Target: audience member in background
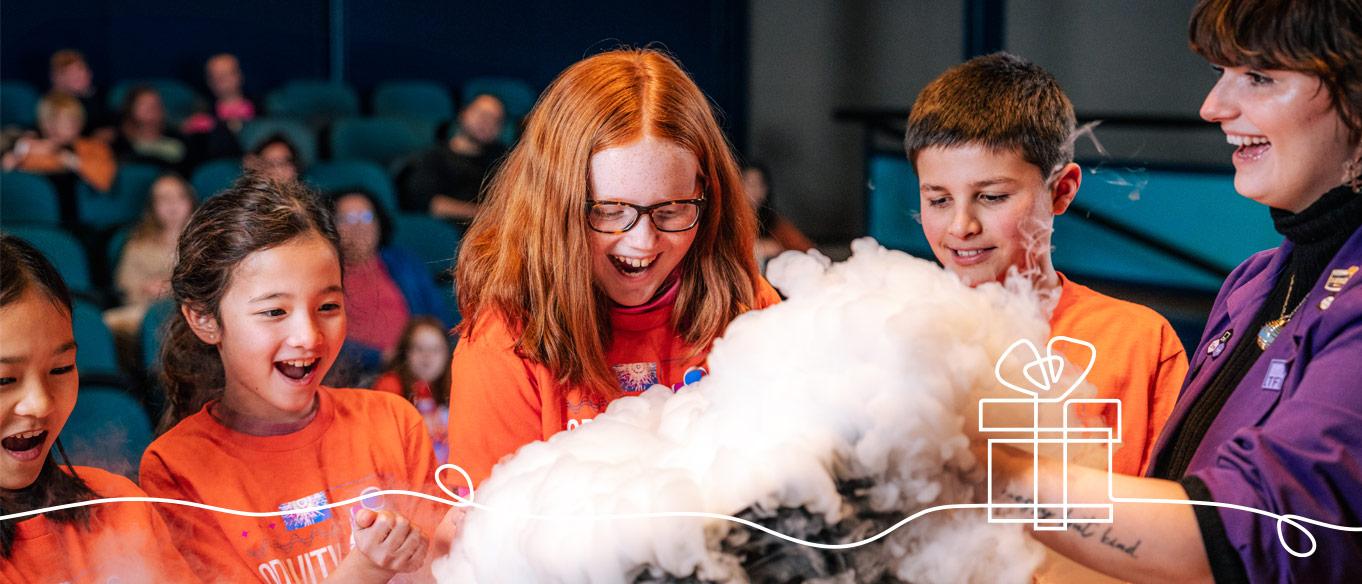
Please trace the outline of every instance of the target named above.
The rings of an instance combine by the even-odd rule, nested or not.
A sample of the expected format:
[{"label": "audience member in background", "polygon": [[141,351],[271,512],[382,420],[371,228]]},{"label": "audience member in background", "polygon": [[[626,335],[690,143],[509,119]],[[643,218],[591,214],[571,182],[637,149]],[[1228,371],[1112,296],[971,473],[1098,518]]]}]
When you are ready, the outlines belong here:
[{"label": "audience member in background", "polygon": [[457,130],[446,146],[438,146],[420,155],[402,171],[397,180],[400,192],[400,205],[404,211],[429,214],[466,226],[478,211],[483,183],[506,149],[499,141],[505,121],[505,107],[498,98],[489,94],[481,94],[474,98],[459,114]]},{"label": "audience member in background", "polygon": [[201,149],[203,159],[240,156],[241,152],[238,135],[245,123],[255,118],[256,112],[253,102],[243,94],[243,78],[238,59],[230,53],[221,53],[208,58],[205,67],[205,80],[213,101],[208,111],[196,113],[184,122],[181,131],[195,142],[195,150]]},{"label": "audience member in background", "polygon": [[388,215],[371,193],[349,188],[330,198],[340,238],[344,266],[344,282],[348,322],[347,338],[339,366],[349,370],[339,374],[358,374],[357,379],[370,378],[380,372],[383,363],[393,352],[409,319],[414,316],[425,315],[438,318],[446,329],[452,328],[452,311],[434,284],[434,278],[422,261],[403,249],[390,245],[392,229]]},{"label": "audience member in background", "polygon": [[76,183],[81,180],[97,191],[106,192],[111,188],[116,171],[116,165],[112,151],[106,143],[93,138],[81,138],[80,132],[85,120],[84,109],[76,98],[66,94],[53,92],[40,100],[37,113],[40,133],[27,135],[17,140],[12,150],[3,155],[3,168],[47,175],[59,194],[62,222],[67,225],[74,225],[78,219],[76,197]]},{"label": "audience member in background", "polygon": [[141,218],[131,232],[120,254],[115,273],[115,284],[124,304],[104,312],[104,321],[115,337],[121,354],[131,362],[136,362],[131,357],[138,345],[140,327],[148,307],[157,300],[168,297],[177,240],[197,204],[192,187],[182,176],[167,172],[152,183]]},{"label": "audience member in background", "polygon": [[764,266],[765,262],[786,250],[807,251],[813,248],[814,244],[792,223],[774,209],[772,183],[768,169],[761,163],[750,163],[743,168],[742,179],[747,198],[757,212],[758,217],[759,233],[755,251],[758,262]]},{"label": "audience member in background", "polygon": [[262,141],[249,152],[243,159],[243,170],[259,173],[269,178],[280,181],[293,181],[298,179],[300,173],[299,164],[298,150],[288,138],[282,134],[274,134]]},{"label": "audience member in background", "polygon": [[52,85],[51,91],[71,96],[79,100],[86,113],[84,135],[98,138],[106,142],[112,141],[115,133],[113,126],[117,123],[112,113],[108,108],[102,95],[98,94],[94,85],[92,72],[81,52],[70,49],[55,51],[50,60],[50,77]]},{"label": "audience member in background", "polygon": [[113,143],[114,150],[120,161],[126,163],[131,162],[151,164],[164,168],[183,169],[187,159],[185,143],[176,135],[172,135],[166,128],[166,112],[158,91],[148,86],[140,86],[130,90],[125,97],[121,110],[121,116],[118,135]]},{"label": "audience member in background", "polygon": [[411,318],[404,329],[385,373],[375,381],[373,389],[400,395],[415,405],[425,420],[432,439],[437,460],[444,461],[448,454],[447,422],[451,372],[449,367],[452,351],[447,324],[432,316],[419,316]]}]

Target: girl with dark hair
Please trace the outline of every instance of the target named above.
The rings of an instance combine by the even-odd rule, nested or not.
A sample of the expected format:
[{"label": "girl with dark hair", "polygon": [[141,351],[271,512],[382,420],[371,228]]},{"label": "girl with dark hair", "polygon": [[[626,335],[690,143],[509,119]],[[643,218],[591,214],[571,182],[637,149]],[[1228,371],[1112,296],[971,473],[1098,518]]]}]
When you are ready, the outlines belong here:
[{"label": "girl with dark hair", "polygon": [[430,431],[438,461],[448,456],[448,441],[447,430],[451,348],[448,327],[441,321],[431,316],[419,316],[410,320],[403,331],[386,372],[375,381],[373,389],[396,394],[413,403],[422,414]]},{"label": "girl with dark hair", "polygon": [[[162,366],[172,428],[152,443],[142,459],[141,478],[148,493],[247,511],[300,509],[356,497],[370,490],[398,489],[433,492],[435,458],[421,416],[405,400],[381,392],[331,388],[320,385],[345,339],[346,318],[339,237],[325,204],[303,186],[249,174],[199,208],[180,237],[171,285],[182,318],[173,319],[163,346]],[[176,506],[161,509],[187,559],[198,571],[228,581],[299,581],[299,574],[328,574],[339,580],[385,582],[396,573],[426,569],[427,542],[443,511],[432,503],[405,497],[393,500],[368,499],[347,508],[261,520]]]},{"label": "girl with dark hair", "polygon": [[[1235,188],[1241,195],[1268,207],[1284,244],[1250,257],[1229,276],[1216,301],[1177,404],[1155,446],[1147,477],[1110,476],[1063,462],[1002,447],[992,453],[994,497],[1009,503],[1035,501],[1105,502],[1114,493],[1113,524],[1094,530],[1035,531],[1035,537],[1070,558],[1115,577],[1135,581],[1358,582],[1362,574],[1362,468],[1355,453],[1362,438],[1362,277],[1356,277],[1362,262],[1362,6],[1359,0],[1200,0],[1188,25],[1192,48],[1210,62],[1219,77],[1201,107],[1201,117],[1220,126],[1234,150]],[[1309,520],[1285,524],[1277,517],[1293,515]],[[1353,528],[1351,532],[1311,522]]]},{"label": "girl with dark hair", "polygon": [[[52,450],[65,459],[58,437],[76,403],[79,385],[70,293],[53,266],[30,245],[7,234],[0,234],[0,327],[6,337],[0,347],[0,505],[0,515],[101,498],[147,496],[128,479],[95,468],[59,463]],[[8,582],[33,581],[53,582],[115,579],[176,582],[195,580],[184,560],[171,548],[168,530],[159,515],[145,503],[121,503],[72,508],[0,523],[0,580]]]}]

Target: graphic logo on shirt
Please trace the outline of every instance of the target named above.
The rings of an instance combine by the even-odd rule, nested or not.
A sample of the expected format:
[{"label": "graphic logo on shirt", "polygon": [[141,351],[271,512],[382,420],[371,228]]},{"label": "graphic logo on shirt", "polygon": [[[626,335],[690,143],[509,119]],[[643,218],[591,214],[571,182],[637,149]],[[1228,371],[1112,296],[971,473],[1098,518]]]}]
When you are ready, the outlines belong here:
[{"label": "graphic logo on shirt", "polygon": [[[331,511],[326,509],[301,513],[284,515],[283,518],[286,529],[292,531],[320,523],[332,517]],[[311,508],[328,505],[329,501],[324,490],[293,501],[284,503],[279,505],[279,510],[284,512]]]},{"label": "graphic logo on shirt", "polygon": [[1261,387],[1263,389],[1278,391],[1282,389],[1285,378],[1287,374],[1287,361],[1284,359],[1272,359],[1270,363],[1268,370],[1263,380]]},{"label": "graphic logo on shirt", "polygon": [[627,393],[638,393],[658,383],[657,362],[646,362],[611,365],[622,390]]}]

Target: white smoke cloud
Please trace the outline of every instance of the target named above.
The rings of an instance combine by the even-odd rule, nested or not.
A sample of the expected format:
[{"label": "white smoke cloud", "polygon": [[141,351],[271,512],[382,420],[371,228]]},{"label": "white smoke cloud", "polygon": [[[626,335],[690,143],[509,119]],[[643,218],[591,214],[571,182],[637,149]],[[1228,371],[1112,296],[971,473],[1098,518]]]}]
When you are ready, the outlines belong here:
[{"label": "white smoke cloud", "polygon": [[[851,259],[834,265],[821,255],[787,252],[769,265],[769,279],[789,298],[785,303],[735,319],[709,355],[710,375],[675,394],[658,386],[637,397],[618,400],[591,424],[524,447],[499,465],[478,490],[475,499],[493,510],[469,512],[451,554],[435,563],[440,582],[617,582],[687,576],[711,581],[749,581],[755,531],[725,521],[692,518],[590,519],[606,514],[697,511],[770,519],[775,530],[808,528],[800,537],[837,532],[839,543],[867,538],[912,513],[935,505],[973,502],[983,474],[969,446],[977,428],[977,399],[984,397],[1021,397],[996,383],[993,364],[1016,339],[1027,338],[1043,348],[1048,332],[1042,299],[1021,278],[971,289],[937,266],[863,239],[853,242]],[[938,511],[908,524],[884,540],[845,554],[840,578],[865,579],[883,573],[914,582],[1028,582],[1044,554],[1020,527],[988,524],[981,510]],[[822,566],[830,556],[809,557],[790,564]],[[798,545],[779,541],[760,549],[789,552]],[[1016,377],[1024,362],[1020,355],[1003,369]]]}]

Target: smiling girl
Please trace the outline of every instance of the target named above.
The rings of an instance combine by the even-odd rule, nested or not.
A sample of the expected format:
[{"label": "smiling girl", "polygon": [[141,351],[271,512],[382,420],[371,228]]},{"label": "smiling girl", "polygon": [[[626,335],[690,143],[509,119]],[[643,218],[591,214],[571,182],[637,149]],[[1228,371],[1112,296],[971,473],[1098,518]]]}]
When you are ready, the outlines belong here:
[{"label": "smiling girl", "polygon": [[[72,304],[68,289],[52,265],[28,243],[0,233],[0,329],[5,332],[0,344],[0,491],[0,513],[6,514],[106,497],[146,496],[130,480],[99,469],[59,464],[51,449],[65,456],[57,439],[76,404],[79,383],[72,323]],[[170,537],[163,520],[146,503],[117,503],[47,512],[30,518],[0,522],[0,582],[85,582],[113,580],[181,582],[195,580],[184,560],[168,544]]]},{"label": "smiling girl", "polygon": [[600,54],[571,66],[550,85],[529,117],[523,137],[491,183],[488,202],[473,224],[461,250],[456,277],[465,321],[452,363],[450,458],[480,483],[499,459],[527,444],[588,422],[614,399],[659,384],[675,387],[698,378],[710,344],[742,312],[779,302],[776,293],[760,276],[752,254],[757,223],[744,196],[737,166],[704,95],[672,59],[654,50],[621,50]]},{"label": "smiling girl", "polygon": [[[172,289],[183,319],[173,320],[161,359],[174,426],[147,449],[141,468],[142,483],[150,494],[248,511],[284,511],[327,505],[376,489],[433,490],[434,454],[420,414],[403,399],[386,393],[323,387],[320,382],[334,362],[345,337],[346,319],[338,236],[328,211],[311,192],[297,184],[248,175],[227,191],[209,200],[194,214],[180,239]],[[396,573],[420,569],[441,510],[412,498],[372,499],[343,508],[265,518],[249,518],[177,506],[162,509],[183,553],[200,574],[230,582],[385,582]]]}]

